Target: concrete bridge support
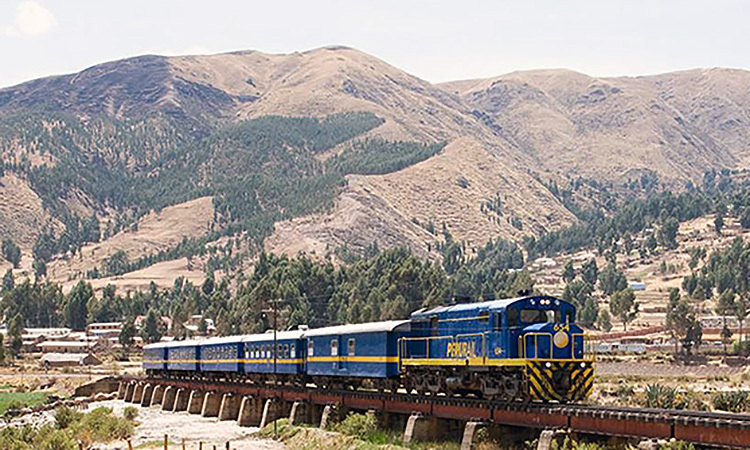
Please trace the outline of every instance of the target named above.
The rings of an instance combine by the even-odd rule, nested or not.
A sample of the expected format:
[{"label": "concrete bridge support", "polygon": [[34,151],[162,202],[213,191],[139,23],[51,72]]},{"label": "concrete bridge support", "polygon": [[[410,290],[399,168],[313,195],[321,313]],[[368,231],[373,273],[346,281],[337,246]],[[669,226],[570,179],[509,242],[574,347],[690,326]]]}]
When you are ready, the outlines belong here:
[{"label": "concrete bridge support", "polygon": [[482,422],[470,421],[465,424],[460,450],[472,450],[474,447],[474,439],[477,432],[480,429],[485,426]]},{"label": "concrete bridge support", "polygon": [[263,399],[248,396],[242,397],[242,399],[238,415],[237,424],[242,427],[260,426],[263,414],[264,404]]},{"label": "concrete bridge support", "polygon": [[121,400],[124,399],[126,390],[127,388],[127,383],[121,381],[118,386],[118,389],[117,398]]},{"label": "concrete bridge support", "polygon": [[143,394],[144,384],[142,383],[137,383],[134,388],[133,395],[130,401],[133,403],[140,403]]},{"label": "concrete bridge support", "polygon": [[165,390],[161,409],[165,411],[172,411],[174,407],[176,396],[177,389],[172,386],[168,386]]},{"label": "concrete bridge support", "polygon": [[205,392],[195,390],[190,393],[190,397],[188,402],[188,406],[187,410],[189,414],[201,414],[205,397]]},{"label": "concrete bridge support", "polygon": [[304,423],[311,423],[311,410],[310,405],[306,402],[299,401],[295,401],[292,405],[290,410],[289,421],[290,425],[298,425]]},{"label": "concrete bridge support", "polygon": [[264,406],[260,426],[260,428],[264,428],[267,425],[280,418],[289,416],[291,405],[287,402],[276,399],[266,399]]},{"label": "concrete bridge support", "polygon": [[132,401],[135,388],[135,383],[131,382],[132,383],[128,383],[125,394],[124,399],[125,402],[130,402]]},{"label": "concrete bridge support", "polygon": [[221,394],[213,392],[206,393],[201,414],[204,417],[217,417],[220,409],[222,398]]},{"label": "concrete bridge support", "polygon": [[416,441],[432,441],[437,440],[440,436],[440,432],[438,419],[420,414],[412,414],[408,419],[404,433],[403,440],[403,444],[407,446]]},{"label": "concrete bridge support", "polygon": [[220,421],[227,420],[237,420],[242,397],[229,393],[223,396],[220,408],[218,417]]},{"label": "concrete bridge support", "polygon": [[190,393],[190,390],[182,388],[177,390],[174,405],[172,411],[177,412],[185,411],[187,410]]},{"label": "concrete bridge support", "polygon": [[154,406],[156,405],[161,406],[161,404],[163,400],[165,390],[165,386],[161,385],[156,385],[154,388],[153,393],[151,399],[150,406]]},{"label": "concrete bridge support", "polygon": [[145,407],[150,405],[151,400],[153,395],[154,385],[150,384],[146,384],[143,390],[143,393],[139,401],[140,405]]}]

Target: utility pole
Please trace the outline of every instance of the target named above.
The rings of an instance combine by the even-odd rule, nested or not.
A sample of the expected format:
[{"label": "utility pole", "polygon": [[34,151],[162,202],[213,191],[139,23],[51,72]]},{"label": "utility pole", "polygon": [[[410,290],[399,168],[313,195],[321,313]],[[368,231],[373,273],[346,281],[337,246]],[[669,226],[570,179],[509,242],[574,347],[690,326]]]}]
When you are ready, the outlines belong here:
[{"label": "utility pole", "polygon": [[[274,400],[275,404],[273,405],[274,409],[278,407],[278,400],[277,396],[278,388],[277,365],[277,354],[278,350],[277,335],[277,300],[278,299],[274,298],[273,303],[273,319],[274,341],[274,349],[273,354],[274,358],[273,362],[274,382]],[[274,440],[278,439],[277,428],[277,420],[274,420]]]}]

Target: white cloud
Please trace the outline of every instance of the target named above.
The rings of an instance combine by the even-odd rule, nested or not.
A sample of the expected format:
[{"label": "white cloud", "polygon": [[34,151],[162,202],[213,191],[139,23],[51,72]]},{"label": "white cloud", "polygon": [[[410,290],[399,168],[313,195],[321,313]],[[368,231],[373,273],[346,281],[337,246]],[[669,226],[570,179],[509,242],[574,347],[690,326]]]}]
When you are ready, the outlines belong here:
[{"label": "white cloud", "polygon": [[34,1],[26,0],[18,4],[16,8],[16,14],[12,25],[0,28],[1,33],[10,36],[38,36],[46,33],[57,25],[57,20],[54,14],[48,9]]}]

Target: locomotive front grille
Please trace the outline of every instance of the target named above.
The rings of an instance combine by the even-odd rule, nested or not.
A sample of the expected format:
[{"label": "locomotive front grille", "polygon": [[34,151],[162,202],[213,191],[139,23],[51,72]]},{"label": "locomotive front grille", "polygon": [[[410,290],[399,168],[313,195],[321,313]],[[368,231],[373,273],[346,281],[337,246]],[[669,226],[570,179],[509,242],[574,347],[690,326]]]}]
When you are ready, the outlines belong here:
[{"label": "locomotive front grille", "polygon": [[593,388],[594,370],[591,361],[557,361],[552,360],[548,361],[529,361],[527,368],[529,379],[529,388],[532,399],[547,402],[552,401],[559,402],[578,401],[586,399],[590,394]]}]

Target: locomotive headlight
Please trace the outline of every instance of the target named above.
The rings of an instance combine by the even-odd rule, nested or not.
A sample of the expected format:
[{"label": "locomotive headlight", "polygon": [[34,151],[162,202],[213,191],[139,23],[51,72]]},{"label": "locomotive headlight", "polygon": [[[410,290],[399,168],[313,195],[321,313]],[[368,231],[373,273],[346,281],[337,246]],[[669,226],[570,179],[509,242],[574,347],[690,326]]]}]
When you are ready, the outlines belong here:
[{"label": "locomotive headlight", "polygon": [[581,362],[583,363],[580,363],[580,367],[583,369],[587,368],[586,367],[586,363],[585,362]]},{"label": "locomotive headlight", "polygon": [[545,365],[545,367],[549,369],[550,367],[551,369],[552,365],[550,362],[546,362]]},{"label": "locomotive headlight", "polygon": [[553,337],[553,341],[556,347],[560,348],[564,348],[568,346],[570,340],[568,335],[565,331],[561,330],[556,333],[555,333]]}]

